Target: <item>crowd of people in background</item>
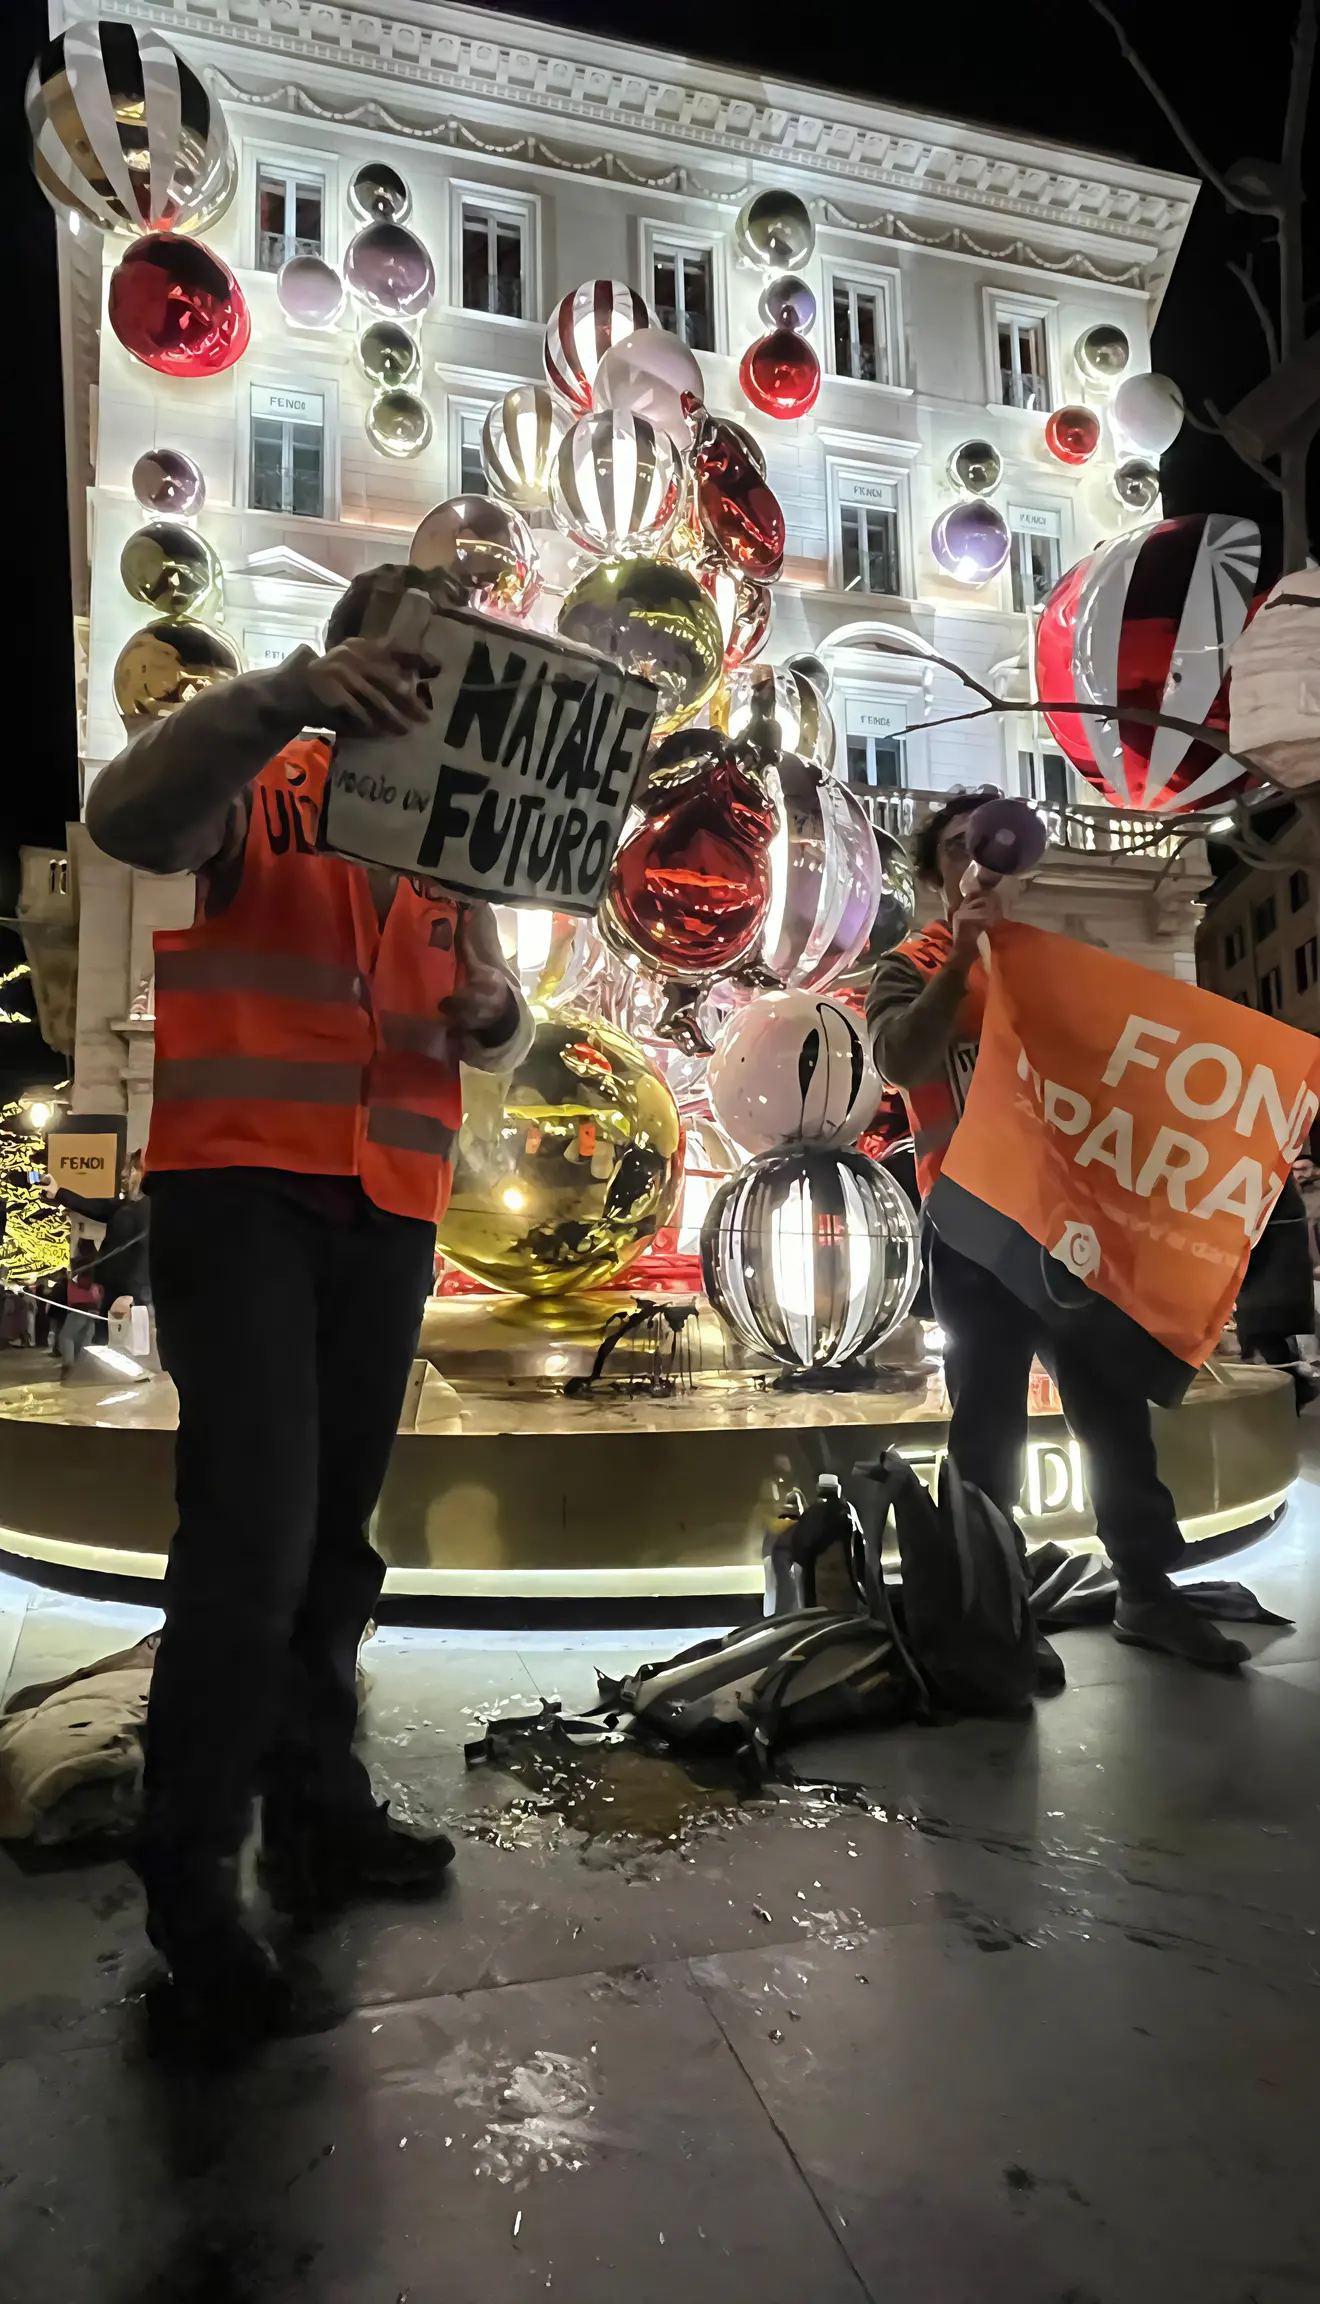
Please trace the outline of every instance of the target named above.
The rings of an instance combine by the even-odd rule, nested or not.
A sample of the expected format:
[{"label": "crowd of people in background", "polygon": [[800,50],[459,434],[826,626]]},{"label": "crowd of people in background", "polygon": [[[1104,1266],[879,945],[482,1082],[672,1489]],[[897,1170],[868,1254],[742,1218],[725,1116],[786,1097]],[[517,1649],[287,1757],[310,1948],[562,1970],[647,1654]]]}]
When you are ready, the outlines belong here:
[{"label": "crowd of people in background", "polygon": [[6,1275],[0,1306],[0,1347],[46,1351],[59,1360],[64,1378],[72,1378],[89,1344],[112,1334],[112,1324],[125,1320],[136,1306],[150,1306],[151,1296],[148,1255],[150,1204],[143,1192],[143,1158],[137,1150],[127,1160],[121,1179],[121,1196],[115,1200],[90,1199],[61,1187],[48,1175],[43,1186],[47,1198],[79,1222],[79,1235],[71,1240],[68,1265],[64,1270],[23,1276],[21,1284]]}]

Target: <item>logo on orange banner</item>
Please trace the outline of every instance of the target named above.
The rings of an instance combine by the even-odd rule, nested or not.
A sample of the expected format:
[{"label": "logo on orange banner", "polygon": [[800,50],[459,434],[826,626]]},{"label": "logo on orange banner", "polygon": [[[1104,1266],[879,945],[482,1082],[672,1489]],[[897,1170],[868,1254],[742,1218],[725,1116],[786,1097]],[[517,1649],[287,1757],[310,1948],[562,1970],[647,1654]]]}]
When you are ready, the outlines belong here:
[{"label": "logo on orange banner", "polygon": [[1175,1397],[1211,1351],[1232,1308],[1248,1256],[1320,1107],[1320,1042],[1274,1019],[1100,951],[1019,923],[996,929],[982,1038],[966,1106],[928,1205],[937,1230],[993,1269],[1048,1318],[1065,1319],[1098,1298],[1117,1308],[1182,1368],[1183,1380],[1151,1384],[1151,1397]]}]

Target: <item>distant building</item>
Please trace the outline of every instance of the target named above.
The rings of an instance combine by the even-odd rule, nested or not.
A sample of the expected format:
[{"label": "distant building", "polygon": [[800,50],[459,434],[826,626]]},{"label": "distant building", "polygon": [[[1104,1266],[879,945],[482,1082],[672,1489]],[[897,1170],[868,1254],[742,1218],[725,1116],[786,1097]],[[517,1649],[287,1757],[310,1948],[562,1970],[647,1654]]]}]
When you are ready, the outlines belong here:
[{"label": "distant building", "polygon": [[[1190,974],[1198,871],[1192,851],[1164,876],[1148,828],[1096,803],[1093,829],[1075,811],[1093,799],[1030,710],[1033,615],[1064,567],[1138,517],[1116,500],[1108,391],[1080,366],[1078,341],[1096,326],[1122,329],[1138,372],[1197,190],[1190,180],[1120,160],[477,8],[390,0],[52,0],[52,27],[92,15],[156,24],[220,96],[239,162],[238,193],[206,241],[236,271],[253,318],[251,347],[231,371],[182,383],[132,360],[101,317],[122,242],[60,227],[75,607],[79,624],[85,785],[123,742],[112,682],[119,651],[149,616],[124,590],[119,555],[144,516],[130,487],[134,462],[152,445],[184,450],[201,466],[208,494],[198,523],[224,568],[219,621],[254,667],[318,639],[337,593],[363,567],[403,556],[421,515],[450,494],[483,487],[479,433],[490,402],[518,381],[541,377],[544,325],[563,295],[588,276],[626,279],[700,354],[710,405],[756,434],[788,521],[788,554],[774,609],[770,658],[811,649],[832,667],[840,771],[871,793],[877,817],[921,793],[988,781],[1051,810],[1051,924]],[[327,329],[292,327],[275,296],[279,266],[298,253],[340,264],[359,222],[348,195],[356,171],[374,159],[398,171],[437,277],[434,298],[413,326],[432,435],[415,457],[381,454],[365,428],[371,390],[355,353],[364,314],[352,305]],[[127,1099],[134,1142],[145,1125],[151,1054],[150,931],[190,916],[191,890],[111,866],[77,833],[71,842],[81,941],[76,1072],[78,1102],[105,1110]],[[807,201],[817,232],[806,274],[817,300],[822,389],[808,417],[780,424],[750,411],[738,386],[738,360],[760,334],[761,275],[739,261],[732,228],[749,188],[779,185]],[[971,440],[989,440],[1003,464],[996,495],[1013,540],[1004,572],[973,590],[941,571],[931,546],[934,523],[958,498],[950,454]],[[920,730],[976,703],[950,675],[900,647],[911,636],[964,665],[1021,710]],[[1051,411],[1084,400],[1102,417],[1100,450],[1080,467],[1061,462],[1045,441]]]},{"label": "distant building", "polygon": [[[1312,1033],[1320,1033],[1320,868],[1289,863],[1270,870],[1241,862],[1219,880],[1210,897],[1196,940],[1197,979],[1211,991]],[[1275,833],[1276,842],[1296,825],[1292,815]]]}]

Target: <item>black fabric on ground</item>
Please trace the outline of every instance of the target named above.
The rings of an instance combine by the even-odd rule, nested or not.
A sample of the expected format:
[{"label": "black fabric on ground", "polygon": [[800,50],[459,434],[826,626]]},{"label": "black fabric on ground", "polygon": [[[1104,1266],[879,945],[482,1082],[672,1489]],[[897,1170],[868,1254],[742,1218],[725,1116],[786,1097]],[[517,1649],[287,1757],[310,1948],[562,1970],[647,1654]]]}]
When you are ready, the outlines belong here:
[{"label": "black fabric on ground", "polygon": [[165,1586],[166,1620],[153,1682],[148,1730],[146,1847],[169,1851],[184,1876],[239,1848],[257,1789],[295,1796],[321,1810],[353,1809],[370,1801],[368,1779],[352,1748],[357,1713],[356,1652],[380,1589],[384,1569],[366,1534],[392,1447],[433,1267],[434,1228],[363,1205],[353,1220],[337,1222],[235,1170],[154,1178],[152,1260],[160,1351],[180,1395],[176,1479],[179,1520]]}]

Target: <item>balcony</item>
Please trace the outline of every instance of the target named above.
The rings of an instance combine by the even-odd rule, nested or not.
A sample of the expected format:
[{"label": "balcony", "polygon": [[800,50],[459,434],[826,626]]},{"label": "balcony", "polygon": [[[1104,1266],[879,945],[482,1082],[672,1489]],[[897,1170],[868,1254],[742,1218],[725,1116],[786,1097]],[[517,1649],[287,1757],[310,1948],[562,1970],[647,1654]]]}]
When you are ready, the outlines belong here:
[{"label": "balcony", "polygon": [[[1045,823],[1048,848],[1083,858],[1122,855],[1131,861],[1170,862],[1191,844],[1205,841],[1217,811],[1163,816],[1102,806],[1067,805],[1059,808],[1042,802],[1028,802]],[[926,815],[953,796],[947,791],[883,790],[851,786],[875,828],[907,841]],[[1194,861],[1203,868],[1204,857]]]}]

